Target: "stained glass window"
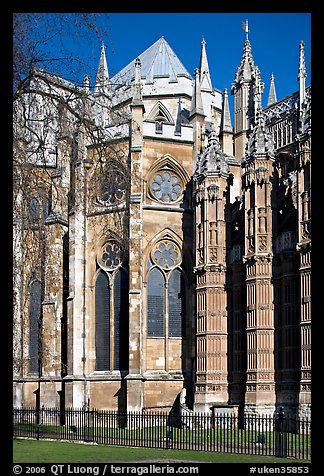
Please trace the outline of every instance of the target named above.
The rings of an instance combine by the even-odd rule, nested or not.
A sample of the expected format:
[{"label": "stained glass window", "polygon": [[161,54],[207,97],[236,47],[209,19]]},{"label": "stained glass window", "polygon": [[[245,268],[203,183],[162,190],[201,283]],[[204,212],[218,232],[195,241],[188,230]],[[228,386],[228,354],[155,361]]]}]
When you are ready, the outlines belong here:
[{"label": "stained glass window", "polygon": [[179,247],[173,242],[169,240],[165,240],[158,242],[153,250],[152,254],[152,258],[155,263],[165,269],[169,269],[178,265],[181,261],[181,253]]},{"label": "stained glass window", "polygon": [[179,269],[175,269],[172,273],[169,280],[168,291],[169,320],[168,322],[169,337],[182,337],[182,325],[185,314],[185,285],[183,277],[181,272]]},{"label": "stained glass window", "polygon": [[156,268],[150,272],[148,279],[147,292],[148,296],[147,309],[147,335],[150,337],[164,337],[164,312],[165,314],[164,306],[165,298],[164,296],[165,292],[164,279],[162,273]]},{"label": "stained glass window", "polygon": [[128,341],[128,329],[129,325],[128,318],[128,311],[129,307],[128,298],[128,275],[124,269],[120,268],[117,272],[114,278],[114,370],[128,370],[128,358],[129,354]]},{"label": "stained glass window", "polygon": [[39,367],[40,326],[41,318],[42,297],[41,286],[39,281],[34,281],[30,287],[29,317],[29,372],[38,372]]},{"label": "stained glass window", "polygon": [[98,202],[103,205],[112,205],[117,203],[123,200],[125,196],[126,190],[126,182],[124,174],[121,171],[113,169],[109,174],[109,177],[102,183],[98,199]]},{"label": "stained glass window", "polygon": [[101,371],[110,370],[110,291],[107,273],[100,271],[97,278],[95,288],[95,336],[96,358],[96,370]]},{"label": "stained glass window", "polygon": [[168,170],[162,170],[157,174],[153,177],[151,184],[151,192],[154,198],[158,200],[166,203],[173,202],[179,199],[182,191],[182,187],[177,176],[172,172]]},{"label": "stained glass window", "polygon": [[98,259],[100,265],[104,268],[108,270],[112,270],[117,268],[121,264],[122,260],[122,252],[119,244],[115,241],[111,240],[102,247],[101,252]]},{"label": "stained glass window", "polygon": [[38,200],[34,197],[30,200],[29,216],[30,222],[30,223],[34,224],[38,222],[40,213],[40,208]]}]

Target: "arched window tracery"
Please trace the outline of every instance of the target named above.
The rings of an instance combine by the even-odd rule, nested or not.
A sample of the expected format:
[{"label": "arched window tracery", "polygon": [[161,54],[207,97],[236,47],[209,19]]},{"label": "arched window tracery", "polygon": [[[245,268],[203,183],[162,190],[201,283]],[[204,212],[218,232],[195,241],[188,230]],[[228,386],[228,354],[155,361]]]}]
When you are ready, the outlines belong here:
[{"label": "arched window tracery", "polygon": [[181,337],[183,333],[185,317],[186,287],[183,273],[180,267],[182,259],[181,251],[179,245],[174,241],[168,238],[165,238],[158,241],[152,248],[148,262],[149,272],[147,282],[147,337]]},{"label": "arched window tracery", "polygon": [[114,239],[110,239],[98,250],[97,257],[97,262],[100,267],[97,276],[95,284],[95,352],[96,356],[95,371],[124,370],[128,370],[128,287],[129,289],[127,265],[124,254],[118,241]]}]

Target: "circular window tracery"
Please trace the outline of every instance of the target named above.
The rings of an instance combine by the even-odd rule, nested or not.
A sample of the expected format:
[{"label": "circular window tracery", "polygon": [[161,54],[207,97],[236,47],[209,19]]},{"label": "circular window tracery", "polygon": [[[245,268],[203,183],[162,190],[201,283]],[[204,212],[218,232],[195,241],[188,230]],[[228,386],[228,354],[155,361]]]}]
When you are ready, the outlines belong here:
[{"label": "circular window tracery", "polygon": [[112,205],[117,203],[123,200],[125,196],[126,190],[126,182],[124,174],[118,170],[114,170],[110,175],[109,179],[106,179],[102,184],[100,188],[99,195],[97,199],[100,204],[105,205]]},{"label": "circular window tracery", "polygon": [[110,270],[114,270],[122,264],[122,251],[120,245],[115,241],[111,240],[102,246],[100,253],[98,255],[98,261],[99,265],[105,269]]},{"label": "circular window tracery", "polygon": [[169,240],[164,240],[158,242],[153,249],[151,255],[153,262],[164,269],[169,269],[175,267],[181,263],[181,252],[177,244]]},{"label": "circular window tracery", "polygon": [[168,170],[161,170],[156,174],[151,181],[151,193],[153,197],[160,201],[167,203],[173,202],[179,199],[181,195],[183,188],[176,174]]}]

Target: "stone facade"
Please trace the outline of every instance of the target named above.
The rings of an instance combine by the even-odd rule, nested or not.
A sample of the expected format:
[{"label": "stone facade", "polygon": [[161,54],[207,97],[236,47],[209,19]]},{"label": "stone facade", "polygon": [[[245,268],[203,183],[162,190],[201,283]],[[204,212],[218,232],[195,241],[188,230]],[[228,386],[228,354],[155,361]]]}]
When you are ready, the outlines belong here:
[{"label": "stone facade", "polygon": [[[223,94],[211,85],[205,40],[202,44],[200,64],[192,78],[163,37],[111,79],[102,47],[95,88],[91,90],[87,76],[81,88],[41,71],[34,71],[15,107],[15,154],[30,165],[29,170],[43,175],[28,196],[18,187],[15,205],[14,239],[16,272],[14,323],[14,406],[44,406],[89,407],[116,410],[170,410],[179,400],[193,410],[210,412],[215,406],[237,408],[247,413],[272,413],[282,404],[290,414],[310,413],[310,300],[310,179],[311,133],[310,87],[305,88],[304,45],[300,43],[299,92],[277,102],[272,76],[268,107],[262,108],[263,87],[247,33],[241,60],[231,89],[234,96],[234,124],[232,128],[227,89]],[[35,139],[21,118],[27,103],[32,117],[40,114],[28,88],[39,90],[40,101],[56,97],[55,107],[45,133],[45,116],[42,120],[43,154],[35,145]],[[46,210],[39,189],[45,190],[50,204]],[[29,219],[22,212],[28,198]]]}]

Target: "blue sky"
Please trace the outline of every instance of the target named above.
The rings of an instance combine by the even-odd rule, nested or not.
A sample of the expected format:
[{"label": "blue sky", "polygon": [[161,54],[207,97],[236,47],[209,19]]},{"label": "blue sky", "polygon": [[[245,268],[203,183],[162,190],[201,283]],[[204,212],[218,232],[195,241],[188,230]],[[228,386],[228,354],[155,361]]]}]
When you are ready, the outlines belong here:
[{"label": "blue sky", "polygon": [[[105,13],[103,18],[109,34],[104,39],[110,77],[114,75],[162,36],[167,40],[171,47],[192,76],[199,63],[202,37],[205,39],[211,77],[213,87],[223,91],[225,87],[230,91],[236,70],[241,60],[245,36],[242,26],[243,21],[248,20],[250,31],[249,35],[254,61],[259,66],[262,80],[265,84],[262,105],[266,105],[269,91],[270,77],[274,73],[278,100],[298,90],[299,85],[297,80],[299,57],[299,41],[304,40],[307,74],[306,85],[311,83],[311,13],[243,13]],[[84,65],[84,71],[80,70],[80,74],[88,73],[93,85],[100,54],[100,44],[98,39],[88,40],[80,38],[73,42],[70,38],[65,44]]]}]

